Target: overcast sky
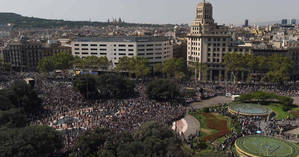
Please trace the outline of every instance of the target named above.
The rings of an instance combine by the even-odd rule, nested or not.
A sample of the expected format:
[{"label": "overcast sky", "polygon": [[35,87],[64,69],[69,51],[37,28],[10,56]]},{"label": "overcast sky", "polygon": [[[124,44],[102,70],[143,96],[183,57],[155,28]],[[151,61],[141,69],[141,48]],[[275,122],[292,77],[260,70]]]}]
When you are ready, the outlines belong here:
[{"label": "overcast sky", "polygon": [[[0,12],[13,12],[27,16],[31,16],[45,18],[71,20],[82,20],[103,21],[107,21],[108,18],[117,17],[121,17],[127,22],[150,23],[157,23],[161,24],[170,23],[175,24],[188,23],[192,23],[195,16],[195,10],[197,3],[201,2],[201,0],[0,0]],[[214,18],[218,24],[239,24],[243,23],[244,19],[249,19],[251,24],[255,22],[279,20],[283,18],[299,18],[299,0],[207,0],[214,5]]]}]

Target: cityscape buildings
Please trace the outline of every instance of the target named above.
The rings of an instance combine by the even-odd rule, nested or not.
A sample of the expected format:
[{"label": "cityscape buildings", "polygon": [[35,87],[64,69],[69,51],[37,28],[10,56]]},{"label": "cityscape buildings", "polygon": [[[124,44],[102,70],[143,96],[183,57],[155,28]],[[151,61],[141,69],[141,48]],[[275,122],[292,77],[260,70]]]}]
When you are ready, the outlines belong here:
[{"label": "cityscape buildings", "polygon": [[116,66],[118,63],[120,58],[125,56],[130,57],[143,57],[147,59],[150,65],[153,65],[157,63],[162,63],[169,59],[173,57],[173,46],[168,37],[127,37],[123,36],[121,37],[107,37],[85,38],[81,38],[75,39],[72,43],[72,54],[81,58],[84,58],[88,56],[107,57],[109,61],[113,62],[113,66]]}]

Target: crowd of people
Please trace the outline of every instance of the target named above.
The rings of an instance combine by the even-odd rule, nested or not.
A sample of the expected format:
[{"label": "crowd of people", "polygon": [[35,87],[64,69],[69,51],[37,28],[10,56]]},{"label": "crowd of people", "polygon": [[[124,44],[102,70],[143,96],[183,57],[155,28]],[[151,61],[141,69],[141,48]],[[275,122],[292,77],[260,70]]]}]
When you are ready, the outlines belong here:
[{"label": "crowd of people", "polygon": [[281,85],[273,84],[245,84],[247,83],[241,84],[224,84],[204,83],[195,81],[192,81],[185,83],[186,88],[187,87],[196,89],[198,93],[200,93],[203,98],[208,98],[213,97],[219,95],[225,95],[226,93],[230,93],[234,95],[239,95],[262,90],[260,91],[272,92],[282,96],[299,96],[299,85],[297,84],[285,84]]},{"label": "crowd of people", "polygon": [[[37,73],[26,73],[22,74],[14,74],[0,77],[0,89],[8,87],[13,81],[30,77],[35,79],[35,86],[36,90],[43,101],[43,110],[30,116],[31,125],[47,125],[62,131],[64,133],[66,150],[72,147],[80,135],[87,130],[93,129],[97,127],[101,127],[113,129],[117,131],[134,131],[145,122],[150,121],[157,121],[170,124],[174,121],[182,118],[186,113],[186,109],[183,104],[172,104],[168,102],[158,102],[151,100],[146,96],[144,83],[138,83],[135,90],[139,93],[136,97],[127,99],[87,100],[77,91],[72,87],[72,78],[68,77],[60,78],[45,78]],[[280,95],[295,96],[299,96],[299,86],[249,85],[243,84],[233,85],[231,84],[223,86],[210,83],[200,83],[193,81],[182,84],[182,86],[195,89],[196,93],[203,98],[213,97],[224,93],[241,94],[261,90],[274,92]],[[224,150],[233,145],[234,141],[240,136],[257,134],[257,130],[263,130],[262,134],[272,136],[279,134],[278,123],[272,118],[265,129],[261,129],[260,125],[265,119],[261,117],[246,117],[238,116],[238,122],[241,128],[241,135],[237,134],[234,130],[232,135],[228,136],[218,147]],[[209,112],[217,112],[227,116],[232,116],[227,111],[227,104],[219,104],[214,107],[209,108]]]},{"label": "crowd of people", "polygon": [[148,99],[145,93],[145,84],[140,83],[136,86],[136,90],[139,93],[137,97],[126,99],[88,100],[82,97],[80,93],[73,89],[71,82],[60,80],[61,81],[37,78],[35,88],[40,91],[40,95],[43,100],[43,106],[44,110],[33,115],[31,120],[33,125],[44,125],[51,126],[57,129],[65,132],[65,145],[68,147],[72,147],[81,132],[99,127],[109,128],[118,131],[134,131],[145,122],[150,121],[157,121],[169,124],[176,120],[180,119],[184,116],[186,111],[184,106],[181,104],[172,104],[168,102],[158,102]]}]

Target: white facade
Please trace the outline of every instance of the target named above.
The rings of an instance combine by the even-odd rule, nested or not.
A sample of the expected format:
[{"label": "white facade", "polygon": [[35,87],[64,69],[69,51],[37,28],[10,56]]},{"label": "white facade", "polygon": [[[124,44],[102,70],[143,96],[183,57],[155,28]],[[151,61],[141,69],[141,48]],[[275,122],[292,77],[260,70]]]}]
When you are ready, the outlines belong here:
[{"label": "white facade", "polygon": [[73,41],[71,45],[72,49],[72,54],[81,58],[84,58],[88,56],[107,57],[110,62],[111,60],[114,66],[118,64],[120,58],[125,56],[130,57],[138,56],[139,57],[143,57],[147,59],[151,65],[158,63],[162,63],[169,59],[173,57],[173,47],[171,43],[168,38],[162,37],[104,37],[100,38],[83,38]]}]

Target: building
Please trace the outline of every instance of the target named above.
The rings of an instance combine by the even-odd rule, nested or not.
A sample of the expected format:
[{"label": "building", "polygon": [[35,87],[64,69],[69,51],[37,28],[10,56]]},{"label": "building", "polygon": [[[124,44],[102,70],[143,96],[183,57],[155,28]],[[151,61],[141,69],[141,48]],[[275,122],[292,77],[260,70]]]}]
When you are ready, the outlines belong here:
[{"label": "building", "polygon": [[113,62],[113,66],[116,66],[118,63],[120,58],[125,56],[130,57],[143,57],[148,59],[150,65],[153,65],[157,63],[161,63],[173,57],[173,46],[170,41],[168,37],[132,37],[125,36],[121,37],[108,37],[86,38],[79,38],[71,42],[72,54],[81,58],[84,58],[88,56],[107,57],[109,61]]},{"label": "building", "polygon": [[282,19],[281,24],[283,25],[287,25],[288,24],[288,20],[286,19]]},{"label": "building", "polygon": [[70,47],[66,47],[47,45],[40,42],[35,42],[23,40],[21,40],[16,42],[10,43],[3,49],[3,54],[4,62],[6,63],[10,63],[13,69],[21,71],[35,71],[37,70],[37,66],[40,60],[45,57],[54,55],[55,54],[61,52],[67,52],[71,53],[71,49]]},{"label": "building", "polygon": [[249,25],[249,21],[250,20],[246,19],[244,25],[244,27],[248,27]]},{"label": "building", "polygon": [[220,25],[214,22],[213,15],[213,8],[211,4],[204,1],[199,3],[196,10],[196,17],[194,22],[191,26],[191,31],[188,35],[187,50],[187,60],[188,66],[192,66],[197,63],[201,64],[206,66],[205,70],[201,68],[198,78],[200,80],[223,80],[227,75],[223,62],[224,62],[224,57],[227,52],[236,50],[232,46],[232,38],[226,26]]},{"label": "building", "polygon": [[296,25],[296,19],[291,19],[291,25]]}]

